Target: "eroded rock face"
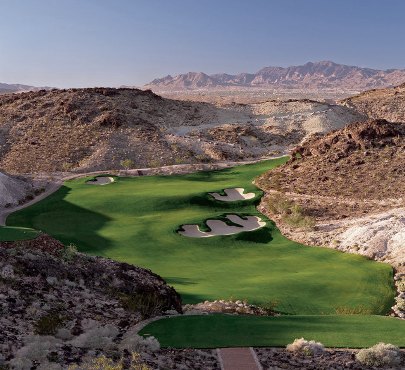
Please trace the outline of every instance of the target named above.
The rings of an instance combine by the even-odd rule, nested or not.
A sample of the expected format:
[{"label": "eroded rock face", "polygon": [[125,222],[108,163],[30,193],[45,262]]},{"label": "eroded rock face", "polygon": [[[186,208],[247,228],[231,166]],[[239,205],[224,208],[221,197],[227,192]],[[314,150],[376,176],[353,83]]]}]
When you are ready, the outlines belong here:
[{"label": "eroded rock face", "polygon": [[37,334],[51,336],[64,336],[57,340],[53,338],[52,346],[57,345],[61,362],[66,354],[62,347],[74,347],[74,338],[82,334],[88,329],[104,332],[108,329],[112,333],[110,341],[120,334],[124,334],[135,324],[145,318],[162,314],[165,310],[176,310],[181,313],[181,302],[180,297],[175,290],[167,285],[163,279],[149,270],[99,257],[93,257],[78,253],[46,235],[43,235],[34,240],[11,243],[0,243],[0,327],[0,351],[6,359],[11,359],[16,350],[22,347],[27,337]]}]

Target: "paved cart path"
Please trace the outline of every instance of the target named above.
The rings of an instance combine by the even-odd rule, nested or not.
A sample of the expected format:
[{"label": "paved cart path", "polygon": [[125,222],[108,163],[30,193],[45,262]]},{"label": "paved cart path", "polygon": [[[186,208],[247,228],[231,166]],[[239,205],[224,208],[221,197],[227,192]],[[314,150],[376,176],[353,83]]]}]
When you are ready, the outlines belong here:
[{"label": "paved cart path", "polygon": [[217,350],[219,360],[221,366],[221,370],[263,370],[252,347],[248,348],[222,348]]}]

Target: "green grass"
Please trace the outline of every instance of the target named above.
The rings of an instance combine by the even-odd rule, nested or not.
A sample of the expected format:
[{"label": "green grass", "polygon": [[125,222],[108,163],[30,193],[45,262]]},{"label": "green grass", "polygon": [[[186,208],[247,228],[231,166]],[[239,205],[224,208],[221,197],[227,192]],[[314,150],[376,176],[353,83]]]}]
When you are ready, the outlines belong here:
[{"label": "green grass", "polygon": [[32,239],[36,238],[40,233],[39,231],[28,228],[18,227],[1,227],[0,225],[0,242],[9,241],[29,240]]},{"label": "green grass", "polygon": [[319,341],[328,347],[342,347],[355,348],[368,347],[380,342],[390,343],[405,348],[405,321],[396,318],[377,316],[363,316],[359,315],[339,316],[291,316],[269,317],[242,316],[224,315],[205,315],[203,316],[185,316],[168,318],[153,322],[146,326],[139,334],[155,336],[163,347],[184,348],[205,348],[263,346],[283,346],[293,342],[295,338],[303,337],[308,340],[314,340]]},{"label": "green grass", "polygon": [[[182,223],[201,223],[208,218],[221,217],[228,213],[259,215],[255,207],[262,193],[251,183],[254,178],[267,170],[285,162],[285,158],[218,171],[202,172],[188,175],[129,178],[116,178],[116,182],[105,186],[95,186],[85,185],[86,179],[68,181],[60,190],[44,200],[9,216],[7,221],[9,225],[29,227],[45,231],[59,239],[66,244],[73,243],[83,252],[107,257],[145,267],[162,276],[181,293],[184,303],[195,303],[206,300],[225,299],[246,299],[253,304],[264,304],[270,301],[278,301],[277,309],[283,313],[317,315],[356,310],[366,314],[385,314],[393,303],[394,292],[392,280],[392,270],[389,265],[375,262],[362,257],[323,248],[312,248],[290,241],[283,236],[269,219],[265,228],[250,233],[202,239],[188,238],[175,233]],[[247,192],[255,191],[258,197],[248,202],[224,203],[210,199],[206,192],[215,192],[230,187],[244,187]]]}]

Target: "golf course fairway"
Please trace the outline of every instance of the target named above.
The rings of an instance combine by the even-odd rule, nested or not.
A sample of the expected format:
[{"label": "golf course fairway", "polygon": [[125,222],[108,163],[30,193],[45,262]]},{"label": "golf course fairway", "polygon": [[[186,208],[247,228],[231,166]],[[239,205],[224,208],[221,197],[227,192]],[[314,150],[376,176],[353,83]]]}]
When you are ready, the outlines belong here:
[{"label": "golf course fairway", "polygon": [[[369,315],[382,315],[388,313],[394,302],[393,271],[388,264],[378,263],[357,255],[348,254],[325,248],[309,247],[286,239],[270,220],[256,210],[262,192],[252,184],[253,179],[264,172],[287,161],[285,157],[277,159],[216,171],[170,176],[116,177],[114,182],[105,186],[91,186],[86,184],[87,178],[66,181],[63,187],[47,198],[27,208],[11,214],[7,220],[7,225],[33,228],[48,233],[66,244],[73,243],[82,252],[111,258],[147,268],[160,275],[180,293],[184,303],[195,303],[207,300],[226,299],[245,300],[253,304],[275,306],[278,312],[295,315],[326,315],[354,311]],[[266,222],[266,226],[255,231],[226,236],[217,236],[209,238],[189,238],[176,233],[181,224],[198,224],[203,230],[205,219],[223,218],[227,214],[260,216]],[[250,200],[234,202],[222,202],[213,199],[208,193],[241,186],[247,192],[253,192],[258,195]]]},{"label": "golf course fairway", "polygon": [[362,315],[301,316],[288,315],[279,317],[235,315],[210,315],[196,316],[189,316],[171,317],[150,323],[139,333],[145,335],[151,335],[157,338],[163,347],[184,348],[252,347],[271,346],[279,347],[291,343],[297,338],[315,339],[328,347],[355,348],[368,347],[380,342],[391,343],[400,347],[405,347],[405,321],[390,317]]},{"label": "golf course fairway", "polygon": [[31,228],[17,227],[6,227],[0,226],[0,242],[15,241],[28,240],[36,238],[40,233],[36,230],[30,229]]}]

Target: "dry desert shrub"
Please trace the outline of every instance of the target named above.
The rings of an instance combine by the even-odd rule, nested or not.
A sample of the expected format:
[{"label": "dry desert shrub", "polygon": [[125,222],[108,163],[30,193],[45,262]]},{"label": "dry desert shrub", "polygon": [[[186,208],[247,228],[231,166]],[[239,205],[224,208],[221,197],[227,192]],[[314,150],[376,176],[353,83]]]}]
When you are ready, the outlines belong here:
[{"label": "dry desert shrub", "polygon": [[299,353],[301,353],[307,355],[307,356],[320,355],[324,352],[324,347],[322,343],[313,341],[314,340],[308,341],[303,338],[299,338],[301,339],[295,339],[293,343],[287,345],[287,351],[298,354]]},{"label": "dry desert shrub", "polygon": [[130,330],[125,333],[119,347],[122,350],[126,350],[130,352],[154,352],[160,349],[160,343],[155,337],[151,336],[145,338],[138,335],[136,330]]},{"label": "dry desert shrub", "polygon": [[295,203],[294,201],[287,198],[282,194],[277,193],[270,195],[267,199],[266,208],[272,213],[280,216],[283,221],[292,227],[297,228],[312,229],[315,225],[315,219],[307,214],[307,211],[301,206]]},{"label": "dry desert shrub", "polygon": [[399,364],[401,359],[401,354],[399,348],[391,344],[379,343],[369,348],[360,350],[357,354],[356,358],[361,364],[369,366],[394,366]]},{"label": "dry desert shrub", "polygon": [[122,359],[116,362],[109,358],[104,355],[96,358],[91,358],[86,360],[80,365],[73,365],[68,368],[68,370],[122,370],[126,369],[131,370],[151,370],[148,366],[141,362],[140,355],[137,353],[132,353],[132,357],[129,362],[125,361]]}]

